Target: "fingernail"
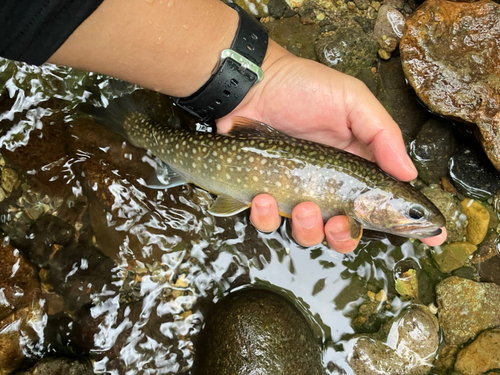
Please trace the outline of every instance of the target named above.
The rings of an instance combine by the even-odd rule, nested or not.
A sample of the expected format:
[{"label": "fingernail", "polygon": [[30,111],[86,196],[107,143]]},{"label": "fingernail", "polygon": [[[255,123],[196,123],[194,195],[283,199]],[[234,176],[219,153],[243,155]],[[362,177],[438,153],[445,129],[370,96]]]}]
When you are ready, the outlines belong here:
[{"label": "fingernail", "polygon": [[299,213],[296,217],[297,220],[299,225],[304,228],[308,229],[313,227],[317,222],[317,213],[313,211],[308,211],[310,212],[305,212]]},{"label": "fingernail", "polygon": [[334,231],[330,231],[329,233],[331,237],[332,237],[337,241],[341,242],[344,241],[351,239],[349,230],[347,227],[347,230]]},{"label": "fingernail", "polygon": [[268,204],[256,203],[254,208],[256,209],[257,213],[257,214],[262,216],[266,215],[270,212],[271,206],[272,205]]}]

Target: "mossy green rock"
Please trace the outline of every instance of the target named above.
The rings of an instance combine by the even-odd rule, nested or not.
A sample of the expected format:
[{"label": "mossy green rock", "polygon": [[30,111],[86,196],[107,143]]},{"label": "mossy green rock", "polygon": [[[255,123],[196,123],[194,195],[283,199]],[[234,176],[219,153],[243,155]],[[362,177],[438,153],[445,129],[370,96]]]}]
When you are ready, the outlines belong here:
[{"label": "mossy green rock", "polygon": [[15,374],[17,375],[90,375],[94,375],[90,361],[65,358],[47,358],[40,361],[33,367],[31,369],[21,372]]},{"label": "mossy green rock", "polygon": [[477,250],[477,246],[474,245],[467,242],[456,242],[443,245],[442,246],[433,248],[432,252],[432,256],[434,260],[441,272],[448,273],[463,266],[468,257],[472,254]]},{"label": "mossy green rock", "polygon": [[218,303],[206,323],[196,349],[195,363],[193,375],[223,375],[268,374],[307,375],[325,374],[321,359],[321,348],[305,318],[292,304],[278,294],[266,290],[249,289],[233,293]]},{"label": "mossy green rock", "polygon": [[402,298],[404,300],[418,299],[418,282],[417,273],[415,269],[410,269],[402,273],[396,278],[395,283],[395,288],[397,292]]},{"label": "mossy green rock", "polygon": [[439,320],[446,342],[455,345],[462,345],[471,339],[475,338],[477,334],[484,330],[500,326],[500,286],[492,283],[480,283],[467,279],[452,276],[439,283],[436,287]]}]

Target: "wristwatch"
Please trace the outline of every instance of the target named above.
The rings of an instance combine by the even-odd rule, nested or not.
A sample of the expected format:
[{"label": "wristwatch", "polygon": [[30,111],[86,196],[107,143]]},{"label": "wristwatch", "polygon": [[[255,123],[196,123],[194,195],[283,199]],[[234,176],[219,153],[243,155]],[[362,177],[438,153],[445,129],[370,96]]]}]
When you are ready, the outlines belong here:
[{"label": "wristwatch", "polygon": [[180,106],[192,114],[205,120],[218,119],[228,114],[240,103],[251,88],[263,78],[263,73],[260,67],[266,54],[268,43],[268,32],[262,24],[234,3],[226,4],[239,13],[239,22],[235,37],[230,48],[222,51],[219,63],[214,73],[206,83],[196,92],[188,97],[174,98],[176,104]]}]

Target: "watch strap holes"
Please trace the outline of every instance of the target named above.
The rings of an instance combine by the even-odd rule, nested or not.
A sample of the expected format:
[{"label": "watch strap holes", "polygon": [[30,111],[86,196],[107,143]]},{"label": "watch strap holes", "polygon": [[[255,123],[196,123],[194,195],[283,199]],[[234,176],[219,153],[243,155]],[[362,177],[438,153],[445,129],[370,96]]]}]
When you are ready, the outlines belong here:
[{"label": "watch strap holes", "polygon": [[229,97],[231,93],[229,93],[231,92],[227,90],[223,90],[223,94],[227,97]]},{"label": "watch strap holes", "polygon": [[254,41],[258,40],[258,36],[256,34],[252,33],[251,37]]},{"label": "watch strap holes", "polygon": [[215,102],[217,105],[221,105],[222,103],[223,102],[219,99],[216,99]]},{"label": "watch strap holes", "polygon": [[236,85],[237,87],[239,83],[236,79],[232,79],[231,78],[230,83],[236,87]]}]

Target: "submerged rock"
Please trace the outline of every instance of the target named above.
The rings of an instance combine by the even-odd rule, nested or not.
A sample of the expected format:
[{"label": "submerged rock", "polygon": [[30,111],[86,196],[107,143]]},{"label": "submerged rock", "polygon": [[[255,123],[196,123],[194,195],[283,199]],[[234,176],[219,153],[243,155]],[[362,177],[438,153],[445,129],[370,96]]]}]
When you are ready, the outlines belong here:
[{"label": "submerged rock", "polygon": [[482,333],[470,344],[464,348],[458,353],[457,360],[455,364],[455,370],[468,375],[481,375],[491,370],[500,368],[500,328],[489,330]]},{"label": "submerged rock", "polygon": [[66,358],[48,358],[40,361],[34,366],[28,370],[16,373],[15,375],[89,375],[93,375],[94,373],[91,365],[89,361]]},{"label": "submerged rock", "polygon": [[439,283],[436,287],[437,301],[439,309],[438,313],[440,325],[443,331],[446,342],[450,344],[459,345],[463,344],[469,340],[475,338],[478,333],[486,329],[493,328],[500,325],[500,310],[498,307],[500,304],[500,286],[492,283],[479,283],[474,281],[452,276]]},{"label": "submerged rock", "polygon": [[458,199],[454,197],[449,193],[439,188],[424,187],[421,191],[441,212],[446,217],[447,242],[456,242],[463,241],[465,238],[467,223],[467,219],[463,212],[463,209]]},{"label": "submerged rock", "polygon": [[268,4],[269,0],[235,0],[234,2],[244,9],[248,13],[253,16],[257,18],[265,17],[269,15]]},{"label": "submerged rock", "polygon": [[418,171],[418,175],[426,184],[436,184],[440,183],[442,177],[447,176],[449,160],[456,153],[458,145],[454,135],[453,125],[441,119],[431,119],[425,123],[415,139],[410,145],[410,154]]},{"label": "submerged rock", "polygon": [[473,200],[466,198],[461,203],[468,221],[467,232],[466,237],[468,242],[475,245],[479,245],[484,239],[487,233],[489,225],[490,217],[489,213],[485,207],[480,203],[476,200]]},{"label": "submerged rock", "polygon": [[441,272],[448,273],[463,266],[469,257],[477,250],[477,246],[474,245],[467,242],[455,242],[451,243],[445,244],[441,246],[437,246],[432,249],[432,256],[437,265]]},{"label": "submerged rock", "polygon": [[39,339],[36,329],[43,330],[43,318],[44,311],[39,303],[41,295],[40,284],[34,270],[22,256],[18,250],[9,245],[1,245],[0,250],[0,375],[7,375],[17,368],[29,353],[28,347],[35,347]]},{"label": "submerged rock", "polygon": [[407,19],[405,32],[401,41],[400,50],[406,76],[420,98],[433,112],[478,125],[478,134],[484,149],[496,168],[500,169],[500,48],[498,42],[500,38],[500,5],[490,1],[483,0],[471,3],[436,0],[428,0]]},{"label": "submerged rock", "polygon": [[321,361],[321,348],[306,320],[294,306],[278,294],[264,290],[249,289],[232,293],[217,305],[212,315],[208,319],[200,337],[195,358],[195,368],[193,374],[215,375],[246,374],[269,374],[312,375],[325,373]]},{"label": "submerged rock", "polygon": [[461,194],[473,199],[485,200],[493,196],[500,188],[500,176],[497,171],[485,157],[473,149],[466,147],[461,147],[455,155],[450,160],[450,168],[449,173],[454,185]]},{"label": "submerged rock", "polygon": [[380,61],[378,67],[378,73],[379,81],[377,87],[378,90],[376,95],[378,99],[400,127],[406,144],[413,140],[420,130],[425,122],[433,116],[418,102],[417,97],[413,89],[406,83],[400,60],[395,58],[388,61]]},{"label": "submerged rock", "polygon": [[439,337],[438,333],[439,327],[437,319],[425,306],[413,305],[399,317],[385,325],[378,335],[370,336],[362,336],[349,342],[350,349],[348,356],[349,364],[356,375],[373,375],[380,374],[395,375],[426,374],[431,368],[439,343]]},{"label": "submerged rock", "polygon": [[402,272],[396,277],[395,284],[395,288],[397,293],[401,296],[403,300],[410,300],[418,298],[418,282],[417,271],[414,269],[409,269],[406,271]]},{"label": "submerged rock", "polygon": [[350,27],[340,28],[331,35],[322,38],[317,41],[315,48],[319,61],[326,65],[349,75],[356,76],[362,69],[371,67],[377,59],[377,55],[378,43],[371,38],[359,27],[349,26]]}]

